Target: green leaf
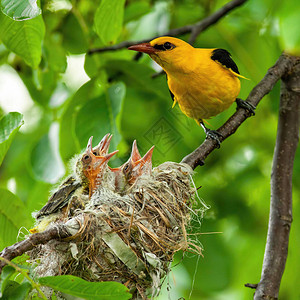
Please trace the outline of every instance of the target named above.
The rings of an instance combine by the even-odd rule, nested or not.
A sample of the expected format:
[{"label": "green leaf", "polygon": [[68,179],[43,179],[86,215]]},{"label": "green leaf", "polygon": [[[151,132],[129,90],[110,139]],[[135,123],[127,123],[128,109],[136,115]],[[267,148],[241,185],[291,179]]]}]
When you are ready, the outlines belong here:
[{"label": "green leaf", "polygon": [[20,285],[18,282],[11,280],[7,280],[5,287],[2,294],[1,300],[3,299],[7,300],[5,299],[11,299],[9,298],[11,293],[13,293],[13,291],[17,289]]},{"label": "green leaf", "polygon": [[41,182],[35,181],[31,186],[28,196],[26,200],[26,208],[28,213],[30,213],[36,210],[39,210],[44,206],[48,199],[49,195],[49,189],[51,185]]},{"label": "green leaf", "polygon": [[102,42],[106,45],[113,44],[115,43],[120,34],[122,29],[124,10],[124,6],[125,0],[102,0],[99,6],[96,11],[94,21],[95,29]]},{"label": "green leaf", "polygon": [[126,287],[120,283],[114,282],[89,282],[77,277],[70,275],[61,275],[63,276],[43,277],[39,278],[40,284],[48,286],[56,290],[58,290],[64,293],[86,299],[113,300],[122,300],[131,299],[132,295],[131,295]]},{"label": "green leaf", "polygon": [[295,0],[291,0],[289,1],[283,1],[278,5],[278,9],[277,13],[279,20],[279,26],[280,32],[279,39],[281,43],[283,50],[293,55],[300,56],[300,46],[299,23],[299,17],[300,5],[299,1]]},{"label": "green leaf", "polygon": [[36,17],[41,14],[41,10],[37,5],[37,0],[1,0],[1,9],[4,14],[15,20],[22,20],[31,19]]},{"label": "green leaf", "polygon": [[96,55],[86,55],[85,58],[84,68],[86,73],[90,78],[101,77],[102,77],[104,81],[107,81],[107,75],[105,70],[103,67],[103,61],[104,63],[103,57],[100,57]]},{"label": "green leaf", "polygon": [[[43,106],[48,108],[49,102],[54,93],[54,92],[57,87],[57,83],[58,75],[57,71],[59,66],[52,65],[47,68],[39,68],[29,73],[19,73],[19,75],[26,86],[30,95],[33,100]],[[48,63],[53,63],[51,57]],[[48,59],[47,51],[45,49],[45,54]],[[55,45],[53,47],[56,52]]]},{"label": "green leaf", "polygon": [[97,143],[106,133],[113,133],[113,138],[111,144],[111,149],[115,149],[121,140],[121,135],[119,130],[120,116],[123,101],[125,97],[125,92],[126,88],[123,82],[118,82],[109,87],[106,94],[101,94],[97,97],[87,102],[79,111],[76,120],[75,129],[76,135],[81,143],[81,148],[86,147],[87,142],[89,137],[92,135]]},{"label": "green leaf", "polygon": [[24,21],[15,21],[4,15],[5,14],[0,13],[0,38],[7,48],[23,58],[24,62],[35,69],[39,64],[41,59],[42,51],[41,47],[45,32],[45,28],[43,20],[41,16],[39,16],[33,19]]},{"label": "green leaf", "polygon": [[64,73],[67,67],[67,61],[66,52],[62,45],[62,43],[60,35],[56,34],[51,34],[53,35],[48,35],[44,42],[44,48],[45,55],[47,59],[47,65],[48,67],[56,72]]},{"label": "green leaf", "polygon": [[15,272],[15,269],[11,266],[6,265],[3,269],[0,278],[0,290],[2,295],[4,290],[5,289],[10,278]]},{"label": "green leaf", "polygon": [[[152,76],[154,73],[153,69],[144,64],[140,64],[136,62],[132,61],[120,60],[111,60],[106,63],[106,68],[109,73],[114,72],[119,75],[122,80],[127,84],[136,88],[151,92],[162,98],[166,99],[170,99],[169,93],[167,89],[165,77],[162,81],[161,78],[157,78],[153,79]],[[123,74],[125,76],[120,76]]]},{"label": "green leaf", "polygon": [[10,52],[5,46],[6,45],[0,44],[0,65],[5,64],[7,61],[8,56]]},{"label": "green leaf", "polygon": [[15,195],[9,191],[5,189],[0,189],[0,200],[1,198],[0,205],[0,249],[5,247],[16,242],[17,236],[19,229],[23,226],[27,226],[28,222],[25,215],[26,209],[22,201]]},{"label": "green leaf", "polygon": [[63,32],[63,45],[66,50],[73,54],[79,54],[84,53],[87,51],[88,47],[88,43],[87,38],[83,29],[75,15],[71,12],[70,12],[63,21],[62,34]]},{"label": "green leaf", "polygon": [[21,284],[18,284],[18,283],[14,281],[10,281],[10,284],[4,291],[1,299],[5,299],[22,300],[27,299],[27,297],[29,293],[32,288],[31,284],[29,282],[25,282]]},{"label": "green leaf", "polygon": [[24,123],[22,114],[21,114],[17,112],[11,112],[6,115],[0,120],[0,165],[1,165],[6,154],[15,136],[19,129]]},{"label": "green leaf", "polygon": [[300,41],[299,28],[297,28],[297,24],[299,23],[299,12],[291,10],[290,14],[289,14],[280,19],[279,25],[281,34],[280,35],[281,44],[282,44],[284,51],[288,52],[288,53],[293,55],[298,56],[300,55]]},{"label": "green leaf", "polygon": [[58,130],[56,124],[50,128],[49,133],[43,136],[38,142],[34,148],[31,154],[31,162],[32,170],[36,178],[39,180],[50,183],[55,183],[65,174],[65,170],[58,151],[58,145],[57,140]]},{"label": "green leaf", "polygon": [[109,101],[111,105],[112,115],[115,121],[120,115],[121,111],[124,98],[125,98],[126,88],[125,84],[123,82],[119,82],[111,85],[108,89],[108,101]]},{"label": "green leaf", "polygon": [[126,6],[124,14],[124,23],[126,23],[139,18],[144,15],[150,12],[151,11],[151,7],[149,3],[145,1],[140,1],[138,2],[134,2],[130,3],[127,5]]},{"label": "green leaf", "polygon": [[60,123],[60,135],[59,133],[60,141],[60,151],[61,155],[64,160],[69,160],[73,155],[77,153],[82,149],[80,145],[77,137],[75,131],[75,123],[77,116],[78,112],[82,106],[92,99],[99,96],[99,95],[103,94],[103,88],[98,84],[96,79],[89,81],[82,86],[75,94],[68,104],[65,105],[65,109],[62,115]]}]

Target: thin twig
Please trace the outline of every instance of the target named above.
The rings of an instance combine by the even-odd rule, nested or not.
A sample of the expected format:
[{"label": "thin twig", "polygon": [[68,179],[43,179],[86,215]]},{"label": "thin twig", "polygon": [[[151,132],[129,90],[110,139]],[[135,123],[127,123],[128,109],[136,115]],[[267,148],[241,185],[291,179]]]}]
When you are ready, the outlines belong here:
[{"label": "thin twig", "polygon": [[[280,80],[282,76],[290,72],[296,63],[296,62],[290,55],[282,54],[277,61],[274,66],[269,69],[267,73],[264,77],[253,89],[246,100],[250,103],[256,107],[263,97],[270,92],[278,80]],[[194,169],[199,165],[202,165],[207,156],[215,149],[219,146],[214,140],[210,139],[206,139],[199,147],[190,154],[183,158],[182,163],[186,163]],[[236,112],[228,119],[226,123],[217,130],[222,136],[220,139],[221,142],[233,134],[246,119],[251,116],[250,112],[242,108],[238,108]]]},{"label": "thin twig", "polygon": [[258,283],[254,297],[255,300],[270,299],[277,299],[281,280],[283,274],[288,253],[289,234],[292,221],[292,178],[294,158],[299,139],[300,115],[300,64],[299,57],[293,57],[294,61],[298,60],[298,64],[294,68],[291,73],[283,77],[282,81],[277,134],[276,143],[274,153],[271,180],[271,191],[270,212],[267,239],[260,282]]},{"label": "thin twig", "polygon": [[253,289],[256,289],[257,288],[257,284],[253,284],[247,283],[243,286]]},{"label": "thin twig", "polygon": [[235,0],[225,4],[223,7],[210,16],[197,23],[191,27],[191,35],[189,39],[189,43],[192,44],[194,43],[199,34],[212,25],[218,22],[221,18],[225,16],[232,10],[240,6],[246,2],[248,0]]},{"label": "thin twig", "polygon": [[[194,42],[198,35],[212,25],[216,23],[223,17],[229,13],[232,10],[244,4],[248,0],[233,0],[226,4],[216,12],[204,19],[196,23],[173,29],[161,35],[166,36],[178,36],[183,35],[187,33],[192,33],[190,39],[189,43],[194,43]],[[125,41],[115,45],[107,47],[91,49],[88,52],[88,54],[100,53],[103,52],[119,50],[140,43],[148,42],[159,36],[154,36],[153,38],[136,41]]]}]

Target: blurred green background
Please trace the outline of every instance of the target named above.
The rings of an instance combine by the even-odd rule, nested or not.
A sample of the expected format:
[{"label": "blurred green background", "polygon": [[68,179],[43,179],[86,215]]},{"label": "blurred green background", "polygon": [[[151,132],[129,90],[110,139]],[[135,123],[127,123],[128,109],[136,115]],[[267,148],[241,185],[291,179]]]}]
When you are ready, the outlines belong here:
[{"label": "blurred green background", "polygon": [[[146,54],[137,60],[134,53],[125,49],[87,55],[89,49],[111,45],[127,40],[141,40],[164,34],[170,29],[198,22],[224,5],[228,1],[214,0],[127,1],[120,0],[96,2],[91,0],[79,0],[41,1],[42,15],[29,20],[15,21],[0,13],[0,107],[1,157],[7,152],[0,169],[0,249],[21,239],[34,222],[31,213],[44,205],[53,189],[70,168],[69,160],[86,146],[89,137],[93,134],[95,145],[108,131],[114,135],[110,150],[120,149],[118,156],[110,165],[118,166],[128,158],[132,142],[135,138],[142,155],[154,144],[153,166],[166,161],[178,162],[202,143],[205,137],[201,128],[192,120],[183,115],[177,106],[171,110],[172,101],[167,88],[165,76],[151,77],[160,70]],[[200,227],[196,220],[192,223],[191,233],[201,233],[190,237],[199,240],[204,249],[202,257],[187,253],[178,253],[175,258],[176,265],[164,283],[160,299],[177,299],[181,297],[188,299],[251,299],[254,291],[244,287],[244,283],[258,283],[260,276],[267,230],[270,193],[270,174],[276,134],[280,88],[279,82],[258,106],[256,115],[243,124],[235,134],[223,143],[220,149],[213,152],[206,161],[205,166],[197,168],[194,177],[196,186],[202,186],[198,194],[210,208],[205,214]],[[244,99],[279,57],[283,50],[299,54],[299,26],[300,10],[298,1],[289,1],[253,0],[236,9],[198,36],[194,46],[206,48],[224,48],[230,51],[242,74],[251,80],[242,80],[240,97]],[[300,293],[297,286],[300,275],[300,223],[299,191],[300,173],[300,159],[297,151],[294,169],[294,207],[288,259],[278,299],[300,299]],[[210,120],[211,128],[219,128],[235,110],[234,104],[229,110]],[[179,37],[188,41],[189,34]],[[13,111],[21,113],[23,117],[18,114],[7,114]]]}]

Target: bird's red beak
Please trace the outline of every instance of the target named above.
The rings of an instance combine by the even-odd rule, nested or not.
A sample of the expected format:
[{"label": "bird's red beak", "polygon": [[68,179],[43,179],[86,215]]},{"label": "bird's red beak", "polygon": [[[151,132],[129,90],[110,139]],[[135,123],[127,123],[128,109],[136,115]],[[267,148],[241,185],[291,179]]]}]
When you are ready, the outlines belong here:
[{"label": "bird's red beak", "polygon": [[131,154],[131,158],[133,162],[137,161],[141,159],[141,156],[137,147],[137,144],[135,139],[133,142]]},{"label": "bird's red beak", "polygon": [[127,48],[130,50],[132,50],[145,53],[150,54],[152,54],[158,51],[152,46],[151,45],[150,43],[140,43],[142,44],[133,45]]},{"label": "bird's red beak", "polygon": [[105,162],[111,159],[111,157],[115,155],[115,154],[119,152],[119,150],[117,150],[113,152],[105,155],[104,156],[102,159],[104,160],[102,161],[106,161]]},{"label": "bird's red beak", "polygon": [[106,134],[95,148],[93,148],[93,152],[95,152],[97,156],[101,155],[103,156],[107,154],[108,152],[109,147],[112,136],[113,135],[109,134],[110,133]]},{"label": "bird's red beak", "polygon": [[142,164],[140,165],[143,166],[146,164],[150,164],[150,169],[152,166],[152,156],[154,148],[154,146],[152,146],[144,156],[144,157],[139,160],[138,162]]}]

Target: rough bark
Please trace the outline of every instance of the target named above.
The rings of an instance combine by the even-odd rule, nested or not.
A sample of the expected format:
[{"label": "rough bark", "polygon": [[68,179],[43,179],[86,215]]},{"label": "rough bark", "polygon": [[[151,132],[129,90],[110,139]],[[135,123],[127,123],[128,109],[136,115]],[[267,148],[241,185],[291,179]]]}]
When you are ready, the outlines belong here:
[{"label": "rough bark", "polygon": [[[55,226],[45,231],[40,233],[36,233],[30,236],[24,240],[16,243],[11,246],[5,247],[1,253],[0,251],[0,256],[8,260],[12,260],[16,257],[20,256],[26,252],[32,250],[36,246],[40,244],[44,244],[53,239],[57,239],[58,240],[66,238],[71,235],[65,230],[64,226]],[[3,267],[7,264],[4,261],[0,260],[0,275]]]},{"label": "rough bark", "polygon": [[[299,139],[300,113],[300,64],[299,62],[288,75],[282,78],[281,92],[278,125],[276,143],[274,153],[271,180],[271,197],[269,221],[267,239],[260,282],[258,283],[254,297],[255,300],[266,299],[277,299],[282,276],[283,274],[288,253],[289,236],[292,219],[292,178],[294,158]],[[292,56],[291,60],[298,60]]]}]

